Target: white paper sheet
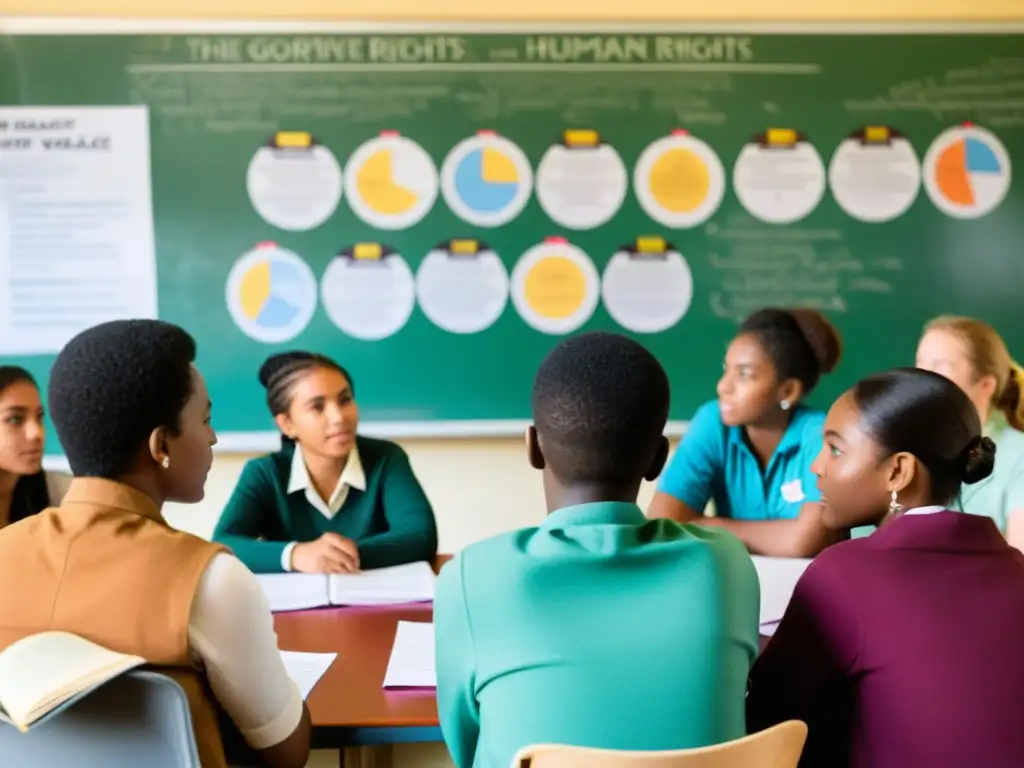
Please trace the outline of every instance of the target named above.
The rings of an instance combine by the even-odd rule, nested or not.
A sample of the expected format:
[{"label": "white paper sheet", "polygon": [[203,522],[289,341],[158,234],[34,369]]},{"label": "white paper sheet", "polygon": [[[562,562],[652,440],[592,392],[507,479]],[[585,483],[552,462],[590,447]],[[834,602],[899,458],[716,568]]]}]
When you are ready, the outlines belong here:
[{"label": "white paper sheet", "polygon": [[798,581],[810,563],[812,559],[753,556],[752,558],[759,577],[761,595],[759,623],[763,626],[778,622],[783,616]]},{"label": "white paper sheet", "polygon": [[291,678],[297,685],[305,701],[309,695],[337,657],[337,653],[318,653],[287,651],[280,651],[286,670]]},{"label": "white paper sheet", "polygon": [[410,564],[364,571],[354,574],[340,574],[330,576],[330,598],[333,605],[385,605],[432,601],[434,596],[435,575],[430,564],[425,561]]},{"label": "white paper sheet", "polygon": [[436,688],[435,651],[434,629],[432,623],[399,621],[395,640],[383,684],[383,688]]},{"label": "white paper sheet", "polygon": [[279,612],[310,609],[329,605],[328,576],[317,574],[304,574],[290,573],[288,574],[264,574],[257,577],[266,596],[272,612]]}]

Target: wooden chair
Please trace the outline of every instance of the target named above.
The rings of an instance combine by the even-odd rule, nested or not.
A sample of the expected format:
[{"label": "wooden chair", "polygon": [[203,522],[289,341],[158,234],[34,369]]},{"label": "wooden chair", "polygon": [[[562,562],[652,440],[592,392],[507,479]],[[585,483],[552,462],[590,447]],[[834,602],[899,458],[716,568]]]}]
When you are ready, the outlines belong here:
[{"label": "wooden chair", "polygon": [[808,729],[805,723],[793,720],[785,722],[760,732],[730,742],[700,748],[668,751],[639,751],[609,750],[557,745],[533,745],[520,750],[513,759],[512,768],[796,768],[806,740]]}]

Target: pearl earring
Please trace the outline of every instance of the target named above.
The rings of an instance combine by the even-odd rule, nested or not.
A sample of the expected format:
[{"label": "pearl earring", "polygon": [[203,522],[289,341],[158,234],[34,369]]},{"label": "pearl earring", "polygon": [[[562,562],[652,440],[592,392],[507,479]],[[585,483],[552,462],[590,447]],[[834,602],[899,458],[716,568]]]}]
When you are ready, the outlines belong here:
[{"label": "pearl earring", "polygon": [[791,406],[790,402],[787,400],[781,400],[780,405],[781,409],[785,411],[789,410]]},{"label": "pearl earring", "polygon": [[170,460],[168,456],[166,456],[162,459],[161,464],[162,468],[166,470],[170,467]]}]

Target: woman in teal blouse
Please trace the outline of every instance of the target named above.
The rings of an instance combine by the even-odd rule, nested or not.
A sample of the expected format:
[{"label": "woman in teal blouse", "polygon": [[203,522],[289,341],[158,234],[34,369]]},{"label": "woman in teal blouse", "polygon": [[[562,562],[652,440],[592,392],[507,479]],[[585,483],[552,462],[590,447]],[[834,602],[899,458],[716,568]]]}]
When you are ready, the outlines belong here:
[{"label": "woman in teal blouse", "polygon": [[267,391],[267,403],[283,436],[279,452],[248,461],[215,529],[213,539],[226,545],[254,572],[343,573],[433,559],[438,546],[434,514],[402,448],[391,442],[357,436],[358,411],[351,377],[339,364],[322,355],[305,352],[292,352],[271,356],[260,369],[259,380]]},{"label": "woman in teal blouse", "polygon": [[[727,349],[723,373],[717,387],[718,398],[699,408],[660,480],[648,516],[725,528],[742,540],[753,554],[789,557],[812,557],[837,538],[822,524],[820,498],[810,466],[822,446],[823,413],[802,404],[824,374],[833,370],[841,355],[841,339],[832,324],[815,309],[760,309],[745,320]],[[705,506],[714,500],[715,517],[704,517]]]},{"label": "woman in teal blouse", "polygon": [[1012,360],[1004,340],[991,326],[976,319],[944,315],[932,321],[926,327],[917,349],[916,366],[944,375],[958,385],[970,398],[979,412],[985,433],[996,445],[995,471],[984,481],[965,488],[957,506],[963,511],[992,517],[1003,534],[1019,549],[1024,549],[1024,380],[1024,370]]}]

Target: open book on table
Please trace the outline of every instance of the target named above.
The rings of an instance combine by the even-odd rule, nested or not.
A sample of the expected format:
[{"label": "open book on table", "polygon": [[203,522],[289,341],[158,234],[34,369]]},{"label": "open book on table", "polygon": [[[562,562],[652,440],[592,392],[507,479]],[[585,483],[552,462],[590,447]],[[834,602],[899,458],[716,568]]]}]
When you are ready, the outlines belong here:
[{"label": "open book on table", "polygon": [[277,612],[300,610],[329,606],[364,606],[391,605],[432,601],[434,597],[435,575],[431,565],[426,561],[365,571],[352,574],[275,574],[258,576],[272,611]]},{"label": "open book on table", "polygon": [[98,687],[128,671],[147,663],[142,658],[114,652],[76,635],[64,632],[50,631],[23,638],[0,652],[0,719],[17,727],[24,732],[48,715],[91,692]]}]

